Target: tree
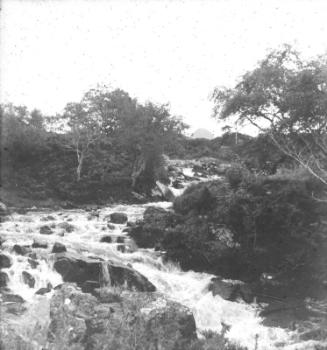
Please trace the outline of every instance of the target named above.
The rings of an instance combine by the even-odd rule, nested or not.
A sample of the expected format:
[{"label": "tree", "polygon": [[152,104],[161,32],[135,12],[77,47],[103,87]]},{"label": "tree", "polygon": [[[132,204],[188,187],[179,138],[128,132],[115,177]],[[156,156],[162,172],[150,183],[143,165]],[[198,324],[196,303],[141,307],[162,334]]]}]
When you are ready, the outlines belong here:
[{"label": "tree", "polygon": [[82,101],[81,103],[68,103],[65,108],[63,118],[67,121],[67,125],[70,129],[71,140],[77,157],[77,166],[76,171],[77,181],[80,181],[83,164],[85,158],[90,147],[99,137],[100,121],[98,117],[91,114],[88,109],[86,104]]},{"label": "tree", "polygon": [[216,88],[213,94],[214,108],[214,117],[223,120],[233,118],[241,125],[249,123],[268,135],[280,151],[293,159],[327,186],[327,56],[322,56],[310,61],[302,60],[297,52],[288,45],[284,45],[281,49],[273,51],[263,60],[258,65],[255,69],[245,74],[237,85],[233,89],[221,88]]}]

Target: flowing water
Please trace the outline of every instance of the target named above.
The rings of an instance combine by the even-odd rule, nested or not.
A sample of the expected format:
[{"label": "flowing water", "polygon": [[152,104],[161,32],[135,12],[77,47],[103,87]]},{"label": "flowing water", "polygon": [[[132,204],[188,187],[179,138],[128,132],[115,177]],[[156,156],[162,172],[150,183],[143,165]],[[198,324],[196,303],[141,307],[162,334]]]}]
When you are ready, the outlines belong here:
[{"label": "flowing water", "polygon": [[[222,324],[231,326],[225,335],[232,341],[247,347],[251,350],[280,349],[315,349],[315,341],[300,342],[296,332],[283,329],[266,327],[262,325],[262,319],[257,315],[260,310],[259,305],[227,301],[218,296],[214,296],[208,290],[208,285],[212,276],[204,273],[184,272],[176,265],[169,263],[163,263],[161,253],[150,249],[139,249],[123,252],[119,251],[120,243],[115,242],[115,238],[124,235],[128,246],[128,238],[123,231],[125,225],[116,225],[111,229],[107,228],[107,221],[106,216],[112,212],[123,212],[127,214],[129,221],[135,221],[142,218],[143,212],[150,203],[146,205],[121,205],[100,209],[98,218],[83,210],[45,211],[30,211],[23,215],[13,214],[9,220],[1,224],[1,234],[5,241],[2,248],[13,260],[13,265],[7,269],[3,269],[9,274],[9,287],[14,293],[22,296],[27,302],[29,310],[26,314],[35,319],[45,319],[48,312],[50,298],[52,293],[42,296],[34,294],[38,289],[46,286],[50,282],[54,287],[62,282],[61,276],[53,270],[53,254],[50,254],[54,242],[60,242],[64,244],[68,251],[77,252],[86,256],[97,256],[105,259],[114,257],[125,263],[129,263],[137,270],[148,278],[157,288],[161,292],[173,299],[189,307],[193,312],[199,332],[205,330],[222,331]],[[31,245],[34,240],[47,241],[48,249],[37,248],[33,249],[37,254],[39,264],[36,268],[32,268],[27,256],[18,255],[12,252],[12,248],[15,244],[26,245]],[[35,279],[35,286],[31,288],[24,284],[22,276],[23,271],[29,272]],[[15,322],[25,330],[30,319],[25,316],[18,316]],[[51,235],[40,234],[40,227],[46,224],[50,226],[53,231]],[[100,239],[105,235],[113,236],[113,243],[100,243]],[[74,229],[69,234],[62,226],[63,221],[72,225]],[[165,208],[170,208],[171,202],[154,203]]]}]

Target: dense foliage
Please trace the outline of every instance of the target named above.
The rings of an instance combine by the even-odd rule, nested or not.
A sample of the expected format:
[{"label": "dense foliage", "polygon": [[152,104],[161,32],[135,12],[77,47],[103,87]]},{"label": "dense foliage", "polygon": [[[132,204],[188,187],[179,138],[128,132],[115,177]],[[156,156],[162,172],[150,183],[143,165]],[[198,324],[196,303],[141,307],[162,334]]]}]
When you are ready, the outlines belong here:
[{"label": "dense foliage", "polygon": [[7,105],[1,106],[2,124],[2,181],[5,188],[15,188],[28,196],[44,198],[53,197],[83,201],[98,200],[107,200],[111,197],[123,198],[130,195],[132,190],[145,193],[149,192],[157,179],[164,177],[162,155],[168,145],[171,149],[186,126],[178,119],[170,115],[168,106],[149,103],[142,105],[122,90],[109,90],[105,88],[91,90],[85,94],[80,102],[67,104],[62,114],[45,118],[38,110],[29,112],[26,107]]},{"label": "dense foliage", "polygon": [[295,175],[254,176],[236,167],[235,172],[239,181],[235,181],[235,174],[228,177],[230,184],[219,181],[203,183],[189,187],[174,203],[175,212],[181,215],[174,228],[169,227],[161,241],[162,246],[167,252],[167,257],[180,263],[183,268],[211,272],[231,278],[252,280],[257,278],[264,272],[281,274],[310,272],[312,278],[317,265],[317,259],[323,252],[316,247],[323,246],[324,239],[321,233],[320,221],[327,209],[325,203],[314,200],[314,195],[320,192],[323,185],[307,174]]},{"label": "dense foliage", "polygon": [[326,56],[322,56],[310,61],[306,61],[300,58],[299,54],[286,44],[282,49],[273,51],[263,60],[258,65],[255,69],[245,74],[237,85],[232,89],[218,88],[214,91],[213,98],[215,104],[214,115],[222,121],[233,117],[237,124],[250,123],[268,136],[279,150],[305,168],[322,182],[327,185],[327,75],[327,63]]}]

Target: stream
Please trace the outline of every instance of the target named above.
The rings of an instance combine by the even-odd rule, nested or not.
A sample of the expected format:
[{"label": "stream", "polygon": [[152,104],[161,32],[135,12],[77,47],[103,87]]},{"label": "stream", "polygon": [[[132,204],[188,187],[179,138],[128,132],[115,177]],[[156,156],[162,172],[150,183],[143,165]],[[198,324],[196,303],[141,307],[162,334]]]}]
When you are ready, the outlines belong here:
[{"label": "stream", "polygon": [[[114,257],[126,264],[128,263],[145,276],[156,286],[157,290],[168,297],[189,307],[193,312],[196,322],[198,333],[205,330],[222,331],[222,324],[228,325],[229,329],[226,333],[226,337],[233,342],[241,344],[251,350],[280,349],[314,349],[318,342],[313,340],[301,341],[297,332],[277,327],[267,327],[262,324],[263,319],[258,316],[260,309],[260,305],[227,301],[218,296],[214,296],[207,290],[212,275],[190,271],[184,272],[175,264],[162,262],[162,253],[149,249],[138,249],[130,243],[130,239],[123,230],[127,226],[116,224],[108,229],[106,217],[113,212],[119,212],[126,213],[129,221],[133,222],[142,218],[143,213],[147,206],[154,205],[168,209],[172,204],[168,202],[152,203],[141,205],[121,205],[108,207],[98,210],[98,216],[92,216],[89,212],[82,210],[62,210],[58,211],[40,210],[32,210],[24,214],[13,213],[8,221],[1,223],[1,235],[4,240],[2,247],[3,252],[12,258],[14,264],[9,268],[3,269],[9,276],[9,287],[13,293],[21,296],[27,301],[28,309],[25,316],[17,316],[15,322],[28,334],[26,328],[30,327],[38,321],[41,325],[46,320],[51,296],[53,291],[44,295],[36,295],[35,292],[49,283],[54,287],[62,282],[61,276],[52,268],[53,262],[52,246],[56,242],[64,243],[68,252],[75,252],[87,256],[96,256],[105,259]],[[18,255],[11,250],[15,244],[24,245],[30,245],[35,241],[41,241],[48,244],[47,248],[32,248],[36,253],[39,264],[33,268],[27,256]],[[31,287],[24,283],[22,275],[23,271],[30,273],[35,279],[35,285]],[[40,227],[46,225],[50,226],[53,233],[48,235],[40,234]],[[101,243],[100,238],[109,234],[112,238],[112,243]],[[117,242],[117,237],[124,237],[126,251],[121,251],[122,244]],[[71,232],[67,232],[63,227],[65,222],[73,226]],[[35,349],[40,348],[35,340]],[[327,346],[321,342],[319,346]]]}]

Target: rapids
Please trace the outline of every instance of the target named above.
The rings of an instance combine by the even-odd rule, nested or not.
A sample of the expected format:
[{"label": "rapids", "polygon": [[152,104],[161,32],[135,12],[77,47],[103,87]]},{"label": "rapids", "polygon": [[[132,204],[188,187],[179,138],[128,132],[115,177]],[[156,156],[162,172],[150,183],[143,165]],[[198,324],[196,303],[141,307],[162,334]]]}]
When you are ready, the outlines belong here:
[{"label": "rapids", "polygon": [[[126,235],[123,231],[125,225],[116,224],[112,230],[108,230],[106,216],[112,212],[123,212],[127,214],[129,221],[135,221],[142,218],[143,212],[148,205],[121,205],[101,209],[98,217],[92,216],[87,212],[82,210],[44,211],[30,211],[23,215],[14,213],[9,220],[1,224],[1,234],[5,241],[2,247],[5,253],[11,256],[13,264],[10,268],[4,269],[9,277],[9,288],[16,294],[20,295],[28,302],[29,314],[34,318],[43,317],[52,293],[42,296],[34,294],[38,289],[44,287],[50,282],[54,287],[62,282],[61,276],[51,268],[53,263],[50,252],[54,243],[59,242],[63,243],[69,251],[73,251],[88,256],[97,256],[103,258],[115,257],[125,263],[129,263],[137,270],[148,278],[157,288],[161,292],[173,299],[189,307],[194,314],[199,334],[205,330],[222,331],[224,324],[227,338],[248,348],[261,350],[270,349],[314,349],[315,341],[298,342],[297,332],[287,331],[281,328],[270,328],[262,325],[262,320],[258,315],[260,307],[255,304],[250,305],[242,302],[230,302],[212,294],[208,291],[207,287],[212,276],[204,273],[188,272],[183,272],[178,266],[171,263],[163,263],[161,253],[150,249],[137,249],[133,251],[124,253],[118,250],[119,244],[115,242],[114,237]],[[39,265],[33,269],[30,265],[26,256],[17,255],[11,251],[14,244],[31,245],[35,240],[48,242],[48,249],[36,248]],[[31,289],[23,282],[22,275],[23,270],[29,272],[35,279],[35,286]],[[46,224],[50,226],[53,231],[52,235],[43,235],[39,233],[40,227]],[[69,222],[75,229],[69,233],[60,227],[62,222]],[[109,235],[113,237],[113,243],[99,243],[102,235]],[[154,204],[168,209],[172,203],[163,202]],[[50,214],[51,220],[45,221]],[[25,322],[22,316],[20,322]]]}]

